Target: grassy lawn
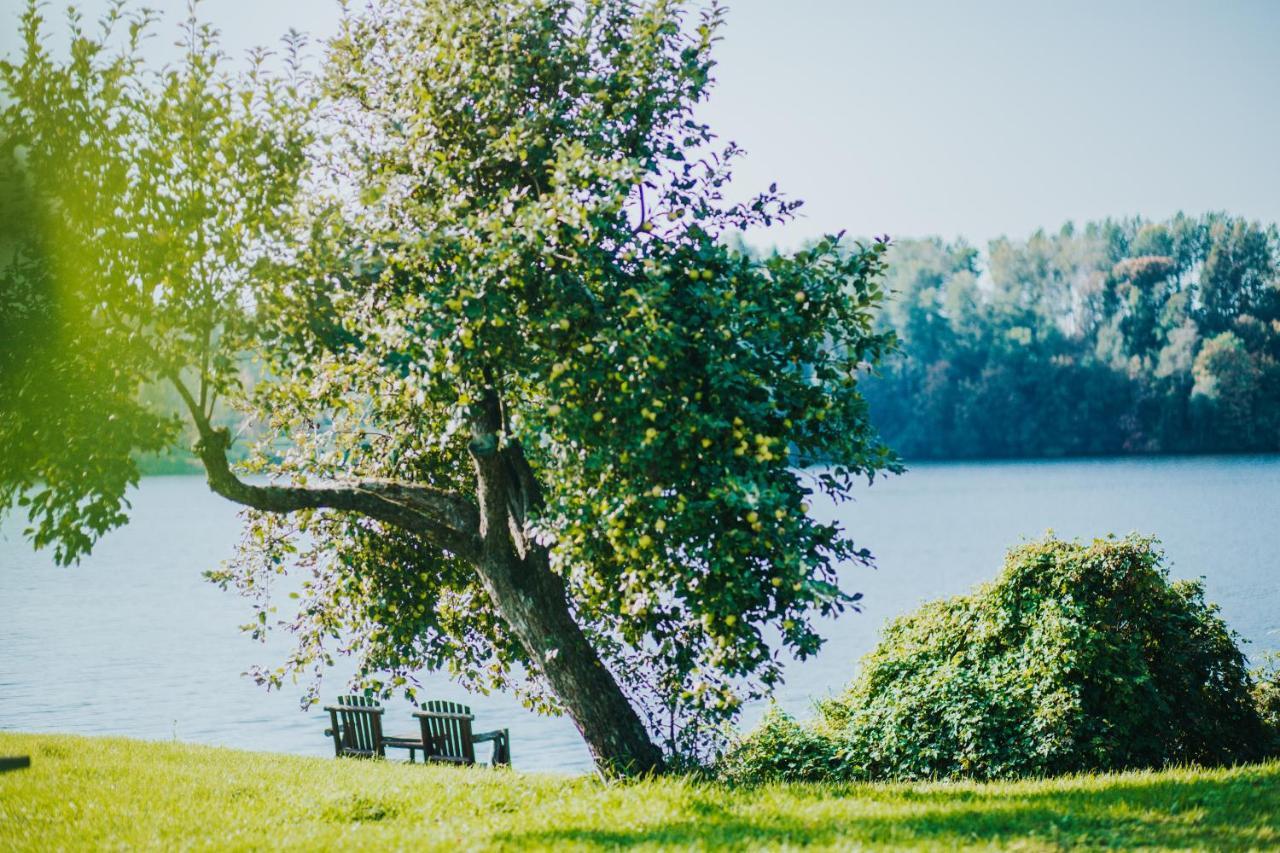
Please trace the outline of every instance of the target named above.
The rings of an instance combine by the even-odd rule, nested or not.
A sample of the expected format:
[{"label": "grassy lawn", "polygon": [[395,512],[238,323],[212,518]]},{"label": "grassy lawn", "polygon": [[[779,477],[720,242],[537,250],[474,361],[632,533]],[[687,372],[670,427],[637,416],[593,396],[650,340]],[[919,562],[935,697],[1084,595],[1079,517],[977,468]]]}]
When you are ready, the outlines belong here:
[{"label": "grassy lawn", "polygon": [[783,785],[741,791],[676,779],[610,786],[589,778],[261,754],[190,745],[0,732],[0,755],[30,754],[33,768],[0,775],[0,851],[99,848],[498,849],[701,848],[873,847],[934,849],[975,848],[1054,849],[1073,845],[1233,849],[1280,848],[1280,763],[1225,770],[1186,770],[999,784]]}]

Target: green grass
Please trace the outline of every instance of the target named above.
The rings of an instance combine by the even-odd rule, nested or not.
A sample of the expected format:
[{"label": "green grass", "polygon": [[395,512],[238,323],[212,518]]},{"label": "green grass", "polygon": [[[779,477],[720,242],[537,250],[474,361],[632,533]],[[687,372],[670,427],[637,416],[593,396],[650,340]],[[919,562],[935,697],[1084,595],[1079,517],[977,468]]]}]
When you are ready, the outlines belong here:
[{"label": "green grass", "polygon": [[1055,849],[1068,846],[1136,846],[1165,849],[1280,849],[1280,763],[1221,770],[1192,769],[998,784],[782,785],[736,790],[673,779],[610,786],[586,777],[270,755],[172,743],[0,733],[0,755],[29,754],[32,768],[0,775],[0,851],[100,848],[477,849],[717,848],[872,847],[935,849],[976,848]]}]

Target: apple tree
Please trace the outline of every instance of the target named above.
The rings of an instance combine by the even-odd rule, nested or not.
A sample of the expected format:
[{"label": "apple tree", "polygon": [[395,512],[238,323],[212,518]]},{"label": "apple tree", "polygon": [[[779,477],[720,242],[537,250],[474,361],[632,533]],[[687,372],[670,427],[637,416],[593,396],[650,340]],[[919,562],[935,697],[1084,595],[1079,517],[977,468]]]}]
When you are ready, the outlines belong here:
[{"label": "apple tree", "polygon": [[[644,773],[696,748],[705,734],[780,679],[780,654],[812,655],[822,643],[812,621],[856,604],[838,584],[837,566],[870,559],[839,526],[812,518],[808,500],[846,498],[855,480],[897,465],[872,428],[856,382],[893,341],[873,329],[886,247],[826,238],[798,252],[761,257],[733,248],[740,233],[790,219],[798,205],[773,188],[740,202],[728,190],[738,147],[720,143],[696,112],[709,93],[722,9],[691,10],[677,0],[375,0],[345,15],[314,89],[298,73],[226,72],[210,33],[191,23],[187,63],[147,81],[126,62],[123,107],[80,85],[41,101],[27,80],[71,73],[42,54],[32,34],[23,64],[5,67],[9,131],[23,109],[49,115],[23,149],[113,145],[108,162],[124,171],[101,246],[84,251],[90,267],[63,283],[94,307],[85,329],[131,342],[119,386],[163,379],[177,389],[212,490],[249,510],[240,552],[212,577],[253,597],[255,632],[283,628],[298,640],[288,660],[257,675],[267,685],[322,671],[341,654],[356,656],[360,686],[375,694],[414,693],[417,672],[443,670],[473,689],[519,689],[533,706],[570,715],[603,773]],[[60,519],[36,533],[76,558],[102,530],[123,520],[129,439],[112,443],[117,475],[104,492],[88,478],[50,479],[47,460],[0,484]],[[230,400],[254,425],[254,454],[243,467],[228,461],[235,436],[212,417],[217,399]],[[175,429],[163,412],[141,411],[121,432],[140,447]],[[57,127],[78,109],[107,121],[67,141]],[[103,211],[75,211],[52,201],[49,215],[92,231]],[[272,591],[276,575],[301,573],[301,592],[285,606]],[[79,512],[90,493],[110,511],[101,524]],[[17,408],[0,433],[20,432],[25,412]],[[245,359],[257,363],[257,382],[243,382]],[[90,58],[100,80],[114,65]]]}]

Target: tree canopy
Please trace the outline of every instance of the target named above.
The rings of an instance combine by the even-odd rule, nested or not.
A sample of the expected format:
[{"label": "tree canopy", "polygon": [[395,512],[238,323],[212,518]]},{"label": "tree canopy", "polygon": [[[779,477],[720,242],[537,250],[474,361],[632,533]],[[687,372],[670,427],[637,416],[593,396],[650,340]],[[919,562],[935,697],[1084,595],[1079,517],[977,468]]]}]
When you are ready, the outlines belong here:
[{"label": "tree canopy", "polygon": [[[247,71],[234,71],[194,16],[185,29],[185,60],[157,73],[139,59],[138,40],[153,23],[144,14],[115,11],[101,36],[75,29],[68,62],[46,52],[36,3],[23,16],[24,56],[0,67],[6,159],[33,212],[6,269],[5,294],[32,292],[65,335],[48,352],[23,346],[5,377],[23,392],[0,413],[0,438],[45,441],[0,470],[0,488],[36,512],[35,542],[55,542],[63,562],[85,555],[96,536],[125,520],[126,489],[138,479],[132,453],[171,440],[178,422],[138,389],[166,381],[183,401],[212,490],[251,510],[238,559],[211,576],[254,597],[255,631],[290,630],[298,647],[281,666],[257,673],[267,685],[323,669],[339,652],[357,656],[360,685],[374,694],[414,693],[418,671],[444,669],[472,689],[517,688],[538,708],[568,711],[605,771],[658,768],[657,736],[669,754],[696,753],[716,726],[780,678],[779,652],[811,655],[821,644],[811,620],[857,602],[838,586],[837,565],[870,559],[837,525],[812,519],[806,502],[815,493],[841,500],[855,480],[897,465],[872,428],[856,383],[893,341],[874,325],[886,244],[854,245],[834,236],[793,254],[759,258],[730,247],[732,234],[790,218],[798,205],[773,188],[737,203],[728,194],[737,146],[719,141],[695,111],[708,94],[723,9],[692,12],[675,0],[440,0],[378,3],[346,14],[317,80],[301,74],[293,37],[282,71],[258,53]],[[258,439],[244,477],[227,460],[237,436],[213,417],[222,400],[244,414]],[[304,574],[301,598],[278,611],[271,579],[284,571]],[[41,387],[40,376],[80,369],[93,392]],[[259,363],[255,385],[242,382],[244,361]]]}]

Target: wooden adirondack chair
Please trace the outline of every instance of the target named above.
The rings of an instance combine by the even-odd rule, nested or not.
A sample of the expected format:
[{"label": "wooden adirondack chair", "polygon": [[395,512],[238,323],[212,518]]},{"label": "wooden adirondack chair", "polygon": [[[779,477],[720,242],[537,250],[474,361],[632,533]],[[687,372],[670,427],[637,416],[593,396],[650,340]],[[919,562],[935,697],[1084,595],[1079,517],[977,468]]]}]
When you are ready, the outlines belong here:
[{"label": "wooden adirondack chair", "polygon": [[331,727],[325,731],[326,736],[332,736],[334,740],[335,755],[339,757],[386,757],[386,747],[409,748],[412,756],[414,750],[423,748],[422,743],[415,738],[385,736],[382,730],[382,716],[385,711],[376,701],[362,696],[340,696],[337,705],[324,707],[330,713]]},{"label": "wooden adirondack chair", "polygon": [[468,706],[443,700],[434,700],[423,703],[422,710],[414,713],[420,722],[422,744],[426,745],[425,756],[427,761],[443,762],[464,765],[474,765],[476,760],[475,743],[493,742],[494,746],[491,761],[492,766],[511,766],[509,729],[478,733],[472,731],[474,716]]},{"label": "wooden adirondack chair", "polygon": [[385,745],[382,731],[381,718],[385,711],[376,701],[360,696],[344,696],[338,698],[338,704],[324,707],[330,716],[331,727],[325,731],[326,736],[333,736],[336,757],[385,757]]}]

